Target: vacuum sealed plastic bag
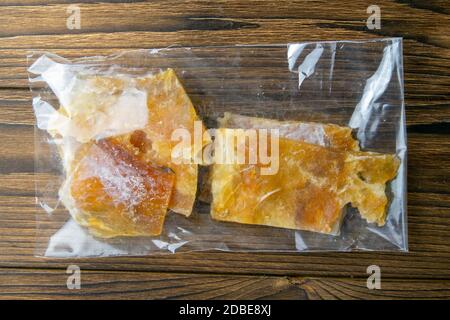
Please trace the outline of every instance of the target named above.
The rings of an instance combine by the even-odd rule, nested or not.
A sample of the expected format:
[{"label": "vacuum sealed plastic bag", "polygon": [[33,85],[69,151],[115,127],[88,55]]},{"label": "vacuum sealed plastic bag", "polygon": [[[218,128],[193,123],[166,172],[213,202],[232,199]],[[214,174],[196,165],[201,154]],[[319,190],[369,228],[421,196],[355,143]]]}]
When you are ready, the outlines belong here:
[{"label": "vacuum sealed plastic bag", "polygon": [[402,40],[394,38],[378,40],[294,43],[286,45],[268,45],[132,50],[105,57],[99,56],[69,60],[47,52],[33,52],[29,57],[30,84],[36,121],[36,196],[39,209],[37,216],[37,255],[60,257],[143,255],[161,252],[204,250],[257,251],[292,251],[407,250],[406,191],[406,142],[403,91]]}]

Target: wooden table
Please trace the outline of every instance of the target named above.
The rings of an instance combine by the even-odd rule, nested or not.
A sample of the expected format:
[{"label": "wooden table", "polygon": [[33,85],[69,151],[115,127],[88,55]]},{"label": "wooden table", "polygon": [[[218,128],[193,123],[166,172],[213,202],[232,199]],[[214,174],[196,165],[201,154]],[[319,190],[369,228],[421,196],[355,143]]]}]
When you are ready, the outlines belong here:
[{"label": "wooden table", "polygon": [[[69,30],[66,26],[68,0],[3,0],[0,5],[0,290],[0,298],[35,298],[50,299],[73,298],[232,298],[317,299],[450,298],[450,35],[450,3],[446,0],[416,1],[373,1],[381,8],[381,29],[369,30],[366,25],[368,2],[356,0],[334,1],[179,1],[148,1],[107,0],[101,1],[80,0],[82,23],[81,30]],[[26,73],[26,52],[32,48],[45,49],[67,57],[112,53],[120,49],[164,47],[175,44],[186,46],[275,43],[310,40],[368,39],[387,36],[404,36],[405,91],[408,135],[408,209],[410,253],[329,253],[297,254],[205,252],[129,258],[66,260],[35,258],[33,254],[35,231],[35,212],[33,161],[33,126],[34,122]],[[382,269],[382,290],[367,290],[366,285],[366,267],[375,264]],[[80,265],[82,272],[82,290],[68,290],[66,268],[71,264]]]}]

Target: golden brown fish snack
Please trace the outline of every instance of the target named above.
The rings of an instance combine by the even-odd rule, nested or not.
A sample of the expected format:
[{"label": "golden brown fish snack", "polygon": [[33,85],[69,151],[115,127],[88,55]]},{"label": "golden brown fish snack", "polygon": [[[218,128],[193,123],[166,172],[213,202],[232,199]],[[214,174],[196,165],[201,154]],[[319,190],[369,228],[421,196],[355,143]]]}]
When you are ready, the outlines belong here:
[{"label": "golden brown fish snack", "polygon": [[[369,222],[375,222],[380,226],[384,225],[388,201],[385,191],[386,183],[396,177],[399,161],[394,155],[387,155],[369,152],[337,150],[290,139],[279,138],[279,171],[272,175],[261,175],[262,164],[214,164],[212,171],[212,198],[211,215],[215,220],[263,225],[318,232],[328,234],[338,234],[343,215],[343,207],[349,203],[358,208],[362,216]],[[221,131],[233,129],[218,129]]]},{"label": "golden brown fish snack", "polygon": [[[179,142],[171,138],[174,131],[181,128],[187,130],[191,138],[195,136],[194,130],[196,125],[200,124],[201,131],[205,133],[205,127],[201,122],[189,97],[172,69],[167,70],[152,77],[141,78],[137,79],[137,87],[146,90],[148,95],[147,99],[149,114],[149,121],[146,127],[142,130],[146,135],[145,140],[150,149],[157,152],[143,152],[142,157],[147,161],[155,162],[159,165],[171,168],[175,174],[175,189],[169,207],[172,211],[188,216],[192,213],[192,209],[194,204],[197,190],[198,166],[194,160],[202,150],[204,146],[211,142],[209,135],[202,136],[201,146],[196,151],[193,140],[187,153],[192,156],[183,163],[174,160],[172,151]],[[183,157],[182,153],[179,157]]]},{"label": "golden brown fish snack", "polygon": [[77,151],[74,170],[70,173],[60,192],[61,199],[76,221],[89,229],[91,233],[99,237],[106,238],[121,236],[153,236],[161,233],[174,183],[174,174],[166,170],[149,165],[141,161],[122,146],[108,139],[104,139],[90,145],[86,144]]},{"label": "golden brown fish snack", "polygon": [[[197,187],[198,165],[193,163],[192,164],[176,163],[172,161],[170,154],[165,153],[171,149],[170,145],[163,148],[160,147],[156,150],[152,148],[152,143],[144,130],[137,130],[132,133],[111,138],[124,146],[134,155],[143,162],[169,168],[174,173],[175,177],[174,189],[170,200],[169,207],[172,211],[188,216],[191,214],[196,195]],[[162,153],[161,150],[167,150]]]},{"label": "golden brown fish snack", "polygon": [[[72,96],[77,96],[67,106],[63,106],[58,110],[62,118],[54,120],[61,123],[61,119],[69,119],[61,134],[67,134],[82,143],[86,143],[107,137],[114,139],[139,159],[149,164],[170,168],[175,175],[175,183],[169,207],[173,211],[187,216],[191,214],[197,190],[198,165],[193,161],[196,151],[192,144],[187,146],[186,152],[182,152],[174,158],[189,155],[187,161],[173,161],[172,152],[178,141],[172,141],[172,133],[177,129],[185,130],[194,137],[194,127],[199,125],[203,131],[204,127],[197,115],[193,105],[173,70],[168,69],[164,72],[144,77],[111,77],[94,75],[82,76],[73,88]],[[205,135],[199,150],[210,141],[209,135]],[[60,149],[64,152],[64,146]]]},{"label": "golden brown fish snack", "polygon": [[[262,118],[245,116],[233,113],[225,112],[223,117],[218,119],[218,124],[221,128],[244,129],[277,129],[280,137],[286,138],[341,150],[351,150],[355,151],[359,150],[359,143],[352,135],[352,129],[348,127],[340,126],[332,124],[326,124],[310,122],[290,121],[281,121],[273,119]],[[200,200],[207,203],[211,203],[211,180],[208,170],[201,179],[201,185],[199,195]]]}]

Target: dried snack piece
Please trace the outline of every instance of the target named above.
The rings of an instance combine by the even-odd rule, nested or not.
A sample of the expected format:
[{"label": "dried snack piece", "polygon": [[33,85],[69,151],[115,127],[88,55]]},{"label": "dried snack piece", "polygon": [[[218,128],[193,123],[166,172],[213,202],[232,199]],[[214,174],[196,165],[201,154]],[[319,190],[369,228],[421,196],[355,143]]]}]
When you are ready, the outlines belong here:
[{"label": "dried snack piece", "polygon": [[145,163],[151,163],[160,166],[169,167],[175,176],[174,189],[169,204],[169,208],[175,212],[188,216],[191,214],[196,195],[197,187],[198,165],[193,163],[177,163],[170,158],[170,155],[164,154],[170,151],[170,146],[161,147],[161,143],[157,150],[154,149],[152,142],[148,137],[145,131],[141,130],[137,130],[130,134],[115,137],[111,139],[116,141],[125,147],[139,159]]},{"label": "dried snack piece", "polygon": [[218,119],[219,126],[223,128],[260,129],[278,129],[280,137],[286,138],[341,150],[351,150],[355,151],[359,150],[359,143],[352,135],[352,129],[349,127],[340,126],[333,124],[327,124],[311,122],[291,121],[282,121],[271,119],[246,116],[225,112],[223,117]]},{"label": "dried snack piece", "polygon": [[386,195],[386,184],[395,178],[401,162],[397,156],[389,154],[382,154],[371,152],[361,152],[348,152],[346,158],[346,164],[343,176],[351,177],[351,183],[346,190],[342,192],[341,197],[351,202],[352,206],[358,208],[360,215],[370,223],[376,223],[379,227],[385,224],[388,206],[388,199]]},{"label": "dried snack piece", "polygon": [[188,147],[190,152],[183,153],[188,155],[188,160],[194,160],[203,147],[211,142],[211,139],[207,133],[203,135],[205,128],[197,114],[195,108],[180,81],[176,75],[173,69],[168,69],[153,76],[137,78],[137,89],[147,91],[147,102],[149,114],[149,121],[144,131],[147,133],[149,139],[156,145],[155,148],[161,143],[164,149],[169,142],[172,148],[176,146],[179,141],[171,139],[175,131],[181,129],[187,130],[193,139],[196,133],[196,128],[202,135],[199,139],[199,144],[196,146],[192,140]]},{"label": "dried snack piece", "polygon": [[[205,128],[197,115],[194,107],[181,83],[172,69],[168,69],[159,73],[142,77],[118,76],[107,76],[91,74],[74,73],[72,82],[65,87],[59,87],[56,83],[52,86],[61,103],[60,109],[49,118],[46,128],[54,137],[72,138],[80,143],[85,143],[104,138],[115,138],[130,151],[138,151],[137,157],[148,163],[171,168],[176,176],[174,192],[168,207],[174,211],[187,216],[191,214],[197,190],[198,167],[194,158],[211,139],[208,135],[203,136],[198,146],[191,143],[183,150],[173,157],[172,152],[178,141],[172,139],[173,132],[178,129],[183,129],[193,138],[196,126],[203,133]],[[72,155],[62,154],[63,159]],[[179,159],[188,154],[188,159]],[[61,148],[63,154],[66,149]]]},{"label": "dried snack piece", "polygon": [[91,141],[127,133],[135,130],[144,128],[148,122],[147,93],[143,90],[136,87],[134,79],[129,77],[109,77],[72,71],[68,80],[61,74],[63,81],[59,82],[57,77],[49,71],[50,75],[45,73],[41,76],[48,81],[60,103],[60,108],[56,111],[47,107],[47,120],[44,128],[54,137],[70,137],[81,143],[87,143]]},{"label": "dried snack piece", "polygon": [[[380,226],[384,225],[388,200],[385,193],[385,184],[396,176],[399,160],[393,155],[389,155],[357,151],[341,151],[289,139],[279,138],[279,171],[273,175],[260,175],[262,166],[258,164],[214,164],[212,172],[212,192],[213,200],[211,210],[212,217],[217,220],[251,224],[255,224],[311,231],[329,234],[338,234],[343,216],[343,207],[349,203],[358,208],[362,216],[370,222],[375,222]],[[222,132],[233,129],[218,129]]]},{"label": "dried snack piece", "polygon": [[[253,117],[237,114],[225,112],[223,117],[218,119],[218,123],[220,128],[245,129],[277,129],[280,137],[286,138],[341,150],[348,150],[359,151],[359,143],[352,135],[352,129],[348,127],[340,126],[332,124],[326,124],[310,122],[292,121],[281,121],[272,119]],[[207,203],[211,202],[211,181],[210,173],[206,172],[201,179],[201,185],[199,195],[200,200]]]},{"label": "dried snack piece", "polygon": [[73,172],[68,172],[68,178],[60,192],[60,196],[64,204],[78,223],[88,228],[92,234],[104,238],[123,236],[153,236],[161,233],[174,182],[174,174],[166,170],[149,165],[141,161],[119,144],[109,139],[103,139],[96,143],[86,144],[80,147],[74,160]]},{"label": "dried snack piece", "polygon": [[[175,189],[169,206],[171,210],[186,216],[191,215],[197,192],[198,170],[197,163],[201,163],[201,154],[204,147],[212,141],[207,133],[203,135],[206,130],[182,84],[176,75],[173,69],[168,69],[154,76],[137,79],[137,88],[147,91],[147,100],[149,115],[148,125],[142,130],[146,135],[145,139],[150,142],[153,153],[147,152],[143,157],[148,161],[154,161],[160,165],[164,165],[172,169],[176,176]],[[173,138],[174,131],[184,129],[192,141],[186,146],[186,150],[179,150],[176,155],[173,148],[178,147],[180,141]],[[194,140],[198,133],[202,134],[200,139]]]}]

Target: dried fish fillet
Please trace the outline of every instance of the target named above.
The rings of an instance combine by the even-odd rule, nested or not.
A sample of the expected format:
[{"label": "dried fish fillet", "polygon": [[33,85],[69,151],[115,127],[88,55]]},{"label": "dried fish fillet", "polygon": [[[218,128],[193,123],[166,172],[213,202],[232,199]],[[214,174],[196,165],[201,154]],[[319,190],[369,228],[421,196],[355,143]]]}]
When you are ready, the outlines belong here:
[{"label": "dried fish fillet", "polygon": [[[272,226],[286,228],[311,231],[328,234],[338,234],[343,216],[343,207],[349,203],[358,208],[362,216],[370,222],[375,222],[380,226],[384,225],[388,201],[385,191],[386,183],[396,177],[399,161],[395,156],[368,152],[338,150],[289,139],[279,138],[279,171],[273,175],[261,175],[261,164],[214,164],[212,171],[212,200],[211,214],[214,219],[224,221]],[[222,132],[233,129],[218,129]]]},{"label": "dried fish fillet", "polygon": [[[175,73],[171,68],[153,76],[137,78],[137,88],[147,92],[147,102],[149,114],[149,121],[145,128],[145,131],[152,142],[156,144],[161,143],[164,149],[168,143],[172,148],[179,143],[171,139],[174,131],[181,128],[187,130],[194,138],[195,127],[199,125],[203,133],[205,128],[197,114],[195,109],[189,97]],[[190,145],[188,155],[190,160],[194,159],[201,150],[203,146],[211,142],[210,135],[206,134],[200,138],[202,143],[196,151],[193,141]]]},{"label": "dried fish fillet", "polygon": [[113,139],[125,147],[140,160],[146,163],[153,164],[158,166],[170,168],[175,176],[175,180],[174,189],[169,204],[169,208],[175,212],[188,216],[191,214],[196,195],[197,187],[198,165],[193,163],[179,163],[172,161],[170,154],[164,154],[172,148],[168,146],[161,148],[161,142],[159,148],[155,150],[154,146],[144,130],[137,130],[130,134],[114,137]]},{"label": "dried fish fillet", "polygon": [[60,196],[64,204],[70,211],[74,219],[80,224],[88,228],[91,233],[99,237],[106,238],[121,236],[148,236],[157,235],[161,233],[174,182],[174,174],[165,170],[146,164],[130,153],[122,146],[108,139],[104,139],[95,143],[85,144],[78,149],[75,161],[76,165],[60,191]]},{"label": "dried fish fillet", "polygon": [[[200,133],[206,132],[205,128],[197,114],[193,105],[173,70],[169,69],[152,77],[141,78],[137,79],[138,87],[147,91],[147,99],[149,115],[149,121],[146,127],[142,130],[146,135],[146,140],[150,141],[151,147],[157,153],[149,153],[143,156],[148,161],[155,161],[160,165],[164,165],[172,169],[176,176],[175,189],[169,206],[173,211],[187,216],[191,214],[197,191],[198,170],[199,156],[206,145],[210,143],[211,139],[207,133],[200,138],[201,144],[196,146],[194,140],[187,146],[187,150],[179,151],[179,155],[173,152],[179,141],[171,139],[175,130],[182,128],[188,132],[190,137],[195,137],[197,128]],[[189,155],[187,160],[185,155]]]},{"label": "dried fish fillet", "polygon": [[[286,138],[341,150],[348,150],[359,151],[359,143],[352,135],[352,129],[348,127],[340,126],[332,124],[326,124],[309,122],[291,121],[282,121],[271,119],[246,116],[227,112],[225,112],[223,117],[218,119],[218,123],[220,128],[245,129],[277,129],[280,137]],[[201,180],[201,185],[199,195],[200,200],[207,203],[211,202],[211,181],[210,173],[206,172]]]},{"label": "dried fish fillet", "polygon": [[[194,107],[177,76],[171,68],[157,74],[141,77],[120,76],[116,77],[76,74],[71,87],[57,94],[62,104],[56,115],[50,119],[47,130],[55,136],[70,137],[81,143],[87,143],[101,139],[108,138],[114,139],[139,159],[147,163],[170,168],[175,175],[175,186],[169,205],[170,209],[187,217],[191,214],[197,190],[198,165],[193,160],[206,144],[211,141],[209,135],[204,135],[198,148],[192,143],[188,145],[174,157],[172,151],[179,141],[172,141],[172,133],[179,128],[185,130],[192,136],[197,125],[204,132],[204,127],[197,115]],[[65,158],[70,157],[63,146],[60,150]]]}]

